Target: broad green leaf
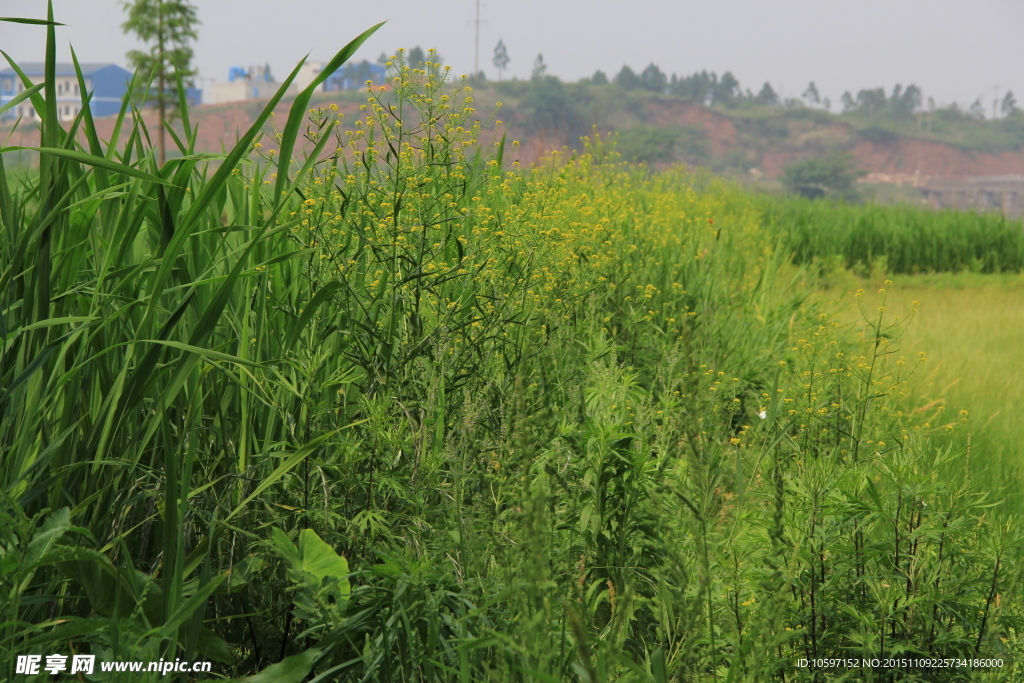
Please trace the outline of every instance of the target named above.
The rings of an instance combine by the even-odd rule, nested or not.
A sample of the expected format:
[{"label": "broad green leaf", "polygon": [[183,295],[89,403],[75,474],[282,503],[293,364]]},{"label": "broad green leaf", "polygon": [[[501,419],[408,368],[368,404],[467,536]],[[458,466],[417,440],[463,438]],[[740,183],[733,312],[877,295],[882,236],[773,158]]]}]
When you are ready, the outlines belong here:
[{"label": "broad green leaf", "polygon": [[214,631],[206,626],[200,628],[200,635],[196,647],[197,651],[208,659],[227,664],[235,663],[236,659],[229,644]]},{"label": "broad green leaf", "polygon": [[261,672],[251,676],[234,679],[228,683],[301,683],[313,668],[322,651],[314,648],[299,654],[287,657],[281,661],[268,667]]},{"label": "broad green leaf", "polygon": [[279,555],[295,568],[301,563],[299,552],[284,531],[274,526],[271,532],[272,535],[271,540]]},{"label": "broad green leaf", "polygon": [[253,554],[248,556],[237,562],[225,573],[225,580],[215,593],[217,594],[228,593],[235,589],[239,589],[248,584],[263,567],[265,562],[262,556],[257,554]]},{"label": "broad green leaf", "polygon": [[[349,567],[346,559],[338,554],[311,529],[303,529],[299,535],[299,553],[301,560],[300,568],[316,577],[318,581],[326,577],[345,579],[349,573]],[[342,582],[343,592],[347,593],[349,588],[347,579]]]}]

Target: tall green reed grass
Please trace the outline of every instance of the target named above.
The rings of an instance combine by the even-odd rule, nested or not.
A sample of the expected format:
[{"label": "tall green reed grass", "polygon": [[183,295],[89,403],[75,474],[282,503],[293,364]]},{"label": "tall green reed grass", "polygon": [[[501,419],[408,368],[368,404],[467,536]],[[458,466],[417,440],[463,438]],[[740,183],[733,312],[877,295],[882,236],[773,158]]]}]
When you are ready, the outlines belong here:
[{"label": "tall green reed grass", "polygon": [[[414,71],[395,55],[388,89],[372,89],[359,125],[342,129],[332,108],[306,110],[315,84],[298,96],[282,129],[265,129],[280,93],[230,152],[215,158],[193,154],[194,130],[185,111],[177,158],[158,166],[139,112],[126,100],[112,141],[98,141],[87,108],[65,131],[52,108],[54,27],[48,26],[48,84],[31,94],[44,119],[39,176],[13,189],[0,165],[2,324],[0,443],[3,467],[0,656],[10,678],[15,655],[65,649],[124,659],[212,658],[226,677],[262,674],[248,680],[511,681],[825,680],[837,672],[795,665],[799,658],[969,655],[1004,659],[999,671],[857,671],[852,680],[993,680],[1018,674],[1021,532],[1013,520],[988,521],[992,500],[956,477],[947,430],[923,426],[894,408],[907,371],[894,340],[900,328],[872,314],[873,338],[863,345],[807,307],[802,275],[776,248],[751,198],[711,177],[649,172],[622,163],[606,140],[594,138],[577,158],[558,155],[529,172],[505,161],[516,145],[486,137],[469,90],[432,62]],[[325,75],[351,55],[369,31],[338,53]]]},{"label": "tall green reed grass", "polygon": [[[211,157],[194,153],[195,130],[183,108],[182,133],[173,137],[182,157],[158,167],[139,111],[125,98],[110,142],[99,140],[85,95],[81,114],[65,129],[60,125],[55,104],[55,30],[51,9],[47,33],[45,82],[36,87],[19,71],[27,96],[42,115],[39,177],[12,187],[0,162],[2,334],[0,416],[4,510],[9,538],[30,544],[17,565],[21,574],[5,595],[4,667],[13,675],[13,651],[50,646],[92,633],[92,650],[112,656],[233,658],[226,643],[203,624],[208,597],[221,590],[232,565],[245,559],[216,551],[225,533],[250,500],[287,473],[319,444],[317,438],[298,442],[266,412],[259,455],[281,465],[249,487],[222,485],[246,479],[246,469],[216,469],[217,462],[243,460],[248,455],[251,412],[230,407],[254,368],[244,339],[253,319],[248,294],[264,260],[290,262],[299,254],[272,236],[288,229],[279,214],[294,201],[294,180],[284,173],[262,204],[260,191],[246,191],[234,177],[284,92],[282,88],[214,171]],[[308,89],[286,128],[281,153],[286,166],[312,89]],[[373,30],[354,40],[331,61],[341,65]],[[203,499],[212,514],[196,518],[190,511]],[[80,618],[54,618],[66,611]],[[88,92],[79,70],[80,92]]]},{"label": "tall green reed grass", "polygon": [[1021,221],[1008,219],[999,214],[949,210],[938,211],[905,205],[863,205],[825,202],[796,198],[764,198],[763,207],[765,222],[773,225],[780,235],[784,250],[792,254],[795,262],[808,264],[816,262],[827,268],[835,260],[865,276],[874,270],[897,274],[948,272],[978,272],[982,273],[1019,272],[1024,269],[1024,226]]}]

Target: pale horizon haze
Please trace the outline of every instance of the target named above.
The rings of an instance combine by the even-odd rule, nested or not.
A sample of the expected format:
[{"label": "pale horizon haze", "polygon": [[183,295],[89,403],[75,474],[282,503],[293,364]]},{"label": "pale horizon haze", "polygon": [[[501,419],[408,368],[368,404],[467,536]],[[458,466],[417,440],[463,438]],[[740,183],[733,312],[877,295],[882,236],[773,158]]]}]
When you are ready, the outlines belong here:
[{"label": "pale horizon haze", "polygon": [[[733,72],[743,88],[757,92],[766,80],[784,97],[799,97],[811,80],[837,111],[842,91],[915,84],[941,105],[955,102],[965,107],[979,97],[990,116],[993,100],[1011,90],[1024,104],[1024,0],[719,0],[712,2],[537,0],[481,0],[480,5],[479,66],[491,80],[498,75],[491,61],[496,43],[503,39],[512,60],[504,77],[528,78],[538,53],[542,53],[549,73],[571,82],[601,69],[611,78],[626,64],[638,73],[652,62],[667,74],[687,75],[696,71]],[[473,72],[476,0],[381,0],[374,2],[307,0],[194,0],[202,24],[194,47],[199,87],[226,80],[229,67],[269,64],[280,79],[308,52],[311,59],[327,60],[360,32],[380,21],[388,21],[358,52],[355,59],[375,61],[382,52],[392,54],[398,47],[436,48],[456,75]],[[54,0],[55,19],[67,25],[58,28],[59,60],[70,61],[69,42],[81,61],[126,63],[125,52],[140,45],[122,32],[123,4],[114,0]],[[42,62],[45,28],[0,22],[0,48],[18,62]],[[0,0],[0,16],[45,18],[46,2],[39,0]]]}]

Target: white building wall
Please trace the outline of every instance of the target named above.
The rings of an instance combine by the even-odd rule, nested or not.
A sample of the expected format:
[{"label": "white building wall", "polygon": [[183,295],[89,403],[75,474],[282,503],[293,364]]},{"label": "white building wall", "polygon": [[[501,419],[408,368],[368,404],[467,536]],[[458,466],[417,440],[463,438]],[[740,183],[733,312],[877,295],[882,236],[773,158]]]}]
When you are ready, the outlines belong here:
[{"label": "white building wall", "polygon": [[[204,103],[216,105],[220,104],[258,99],[268,99],[274,95],[281,86],[281,83],[263,82],[254,82],[242,80],[232,82],[212,83],[210,89],[209,99],[207,102],[204,93]],[[298,89],[294,83],[287,90],[287,95],[294,95],[298,93]]]},{"label": "white building wall", "polygon": [[[64,121],[71,121],[76,117],[81,109],[81,97],[79,85],[76,77],[58,77],[56,81],[57,109],[59,120]],[[15,116],[20,117],[28,121],[38,120],[42,119],[42,114],[36,111],[30,100],[25,100],[14,108]],[[31,84],[36,85],[43,82],[43,76],[30,76]],[[17,93],[25,91],[25,85],[18,79],[16,87]],[[91,79],[86,79],[86,87],[91,89],[92,85]]]},{"label": "white building wall", "polygon": [[[312,83],[312,82],[321,72],[326,63],[322,61],[311,60],[307,60],[300,69],[294,81],[295,84],[299,90],[303,90]],[[324,84],[322,83],[317,87],[316,92],[323,92]]]}]

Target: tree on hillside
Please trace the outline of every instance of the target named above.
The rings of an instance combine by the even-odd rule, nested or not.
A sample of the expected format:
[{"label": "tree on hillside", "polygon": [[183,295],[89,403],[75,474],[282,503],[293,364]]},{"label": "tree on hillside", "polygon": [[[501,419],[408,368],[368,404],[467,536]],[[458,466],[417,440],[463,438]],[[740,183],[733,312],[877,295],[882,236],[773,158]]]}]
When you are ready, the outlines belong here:
[{"label": "tree on hillside", "polygon": [[849,91],[845,91],[840,98],[843,113],[848,113],[853,112],[856,108],[856,103]]},{"label": "tree on hillside", "polygon": [[579,144],[579,137],[589,133],[594,122],[591,116],[595,105],[590,89],[583,85],[571,84],[563,84],[556,76],[547,75],[527,81],[525,91],[520,100],[520,109],[523,113],[523,125],[529,133],[557,146],[564,144],[575,146]]},{"label": "tree on hillside", "polygon": [[440,78],[443,72],[444,58],[434,47],[427,50],[425,57],[424,69],[435,78]]},{"label": "tree on hillside", "polygon": [[912,84],[903,89],[898,83],[894,88],[888,103],[888,112],[898,118],[911,118],[922,104],[922,94],[920,88]]},{"label": "tree on hillside", "polygon": [[374,72],[368,59],[357,63],[349,63],[344,66],[342,71],[344,78],[349,79],[354,83],[360,84],[376,79]]},{"label": "tree on hillside", "polygon": [[718,81],[713,90],[713,104],[717,106],[730,107],[734,105],[741,93],[740,85],[738,81],[731,72],[726,71]]},{"label": "tree on hillside", "polygon": [[1001,103],[1001,113],[1005,116],[1012,116],[1017,110],[1017,103],[1012,91],[1007,91],[1007,92]]},{"label": "tree on hillside", "polygon": [[763,106],[777,106],[779,102],[778,96],[768,82],[765,82],[759,93],[755,96],[754,101],[757,104]]},{"label": "tree on hillside", "polygon": [[703,71],[676,79],[674,74],[669,85],[669,92],[702,105],[709,104],[718,82],[716,74]]},{"label": "tree on hillside", "polygon": [[921,107],[923,98],[920,88],[912,84],[904,88],[899,83],[893,87],[892,93],[887,96],[884,87],[859,90],[855,99],[848,91],[843,93],[841,100],[844,113],[855,113],[863,115],[871,119],[878,117],[887,117],[895,119],[911,119]]},{"label": "tree on hillside", "polygon": [[407,61],[408,66],[415,69],[421,69],[424,67],[426,60],[426,54],[420,46],[416,46],[409,51]]},{"label": "tree on hillside", "polygon": [[[444,61],[443,56],[438,53],[436,49],[432,48],[424,51],[422,47],[418,45],[412,49],[406,50],[401,48],[395,51],[396,56],[401,55],[404,57],[402,64],[412,69],[426,71],[436,76],[441,73]],[[391,60],[385,58],[384,65]],[[385,57],[382,53],[378,60]]]},{"label": "tree on hillside", "polygon": [[190,87],[197,72],[192,68],[193,51],[189,44],[197,38],[198,19],[196,7],[186,0],[136,0],[121,4],[128,17],[122,25],[123,31],[133,35],[148,46],[148,50],[133,50],[127,53],[128,62],[139,74],[139,90],[134,94],[141,102],[155,105],[159,111],[158,134],[158,161],[162,166],[166,160],[166,123],[180,114],[178,84]]},{"label": "tree on hillside", "polygon": [[640,75],[640,86],[644,89],[652,92],[661,93],[665,92],[667,86],[668,80],[665,75],[655,64],[651,63]]},{"label": "tree on hillside", "polygon": [[616,76],[614,80],[616,85],[626,90],[631,90],[640,87],[641,83],[640,79],[628,65],[624,65],[620,71]]},{"label": "tree on hillside", "polygon": [[980,96],[971,105],[968,111],[971,116],[976,119],[981,120],[985,119],[985,109]]},{"label": "tree on hillside", "polygon": [[618,133],[616,140],[616,149],[627,161],[651,164],[669,162],[675,158],[675,147],[680,131],[655,126],[637,125]]},{"label": "tree on hillside", "polygon": [[855,181],[865,173],[858,168],[854,159],[850,154],[833,153],[826,156],[808,159],[785,166],[783,173],[783,183],[790,191],[812,199],[827,197],[837,197],[849,200],[856,199]]},{"label": "tree on hillside", "polygon": [[535,60],[531,74],[531,80],[541,80],[546,76],[547,68],[545,61],[544,61],[542,53],[539,53]]},{"label": "tree on hillside", "polygon": [[821,100],[819,92],[814,82],[811,81],[801,96],[808,104],[815,105],[820,104]]},{"label": "tree on hillside", "polygon": [[863,89],[858,91],[856,99],[856,110],[861,113],[866,114],[870,119],[885,110],[887,103],[887,99],[884,88],[879,87],[872,89]]},{"label": "tree on hillside", "polygon": [[501,80],[503,71],[506,69],[510,61],[510,58],[503,40],[499,40],[494,50],[492,62],[498,72],[498,80]]},{"label": "tree on hillside", "polygon": [[591,84],[600,86],[607,85],[609,81],[606,74],[601,70],[596,70],[594,74],[591,78]]}]

